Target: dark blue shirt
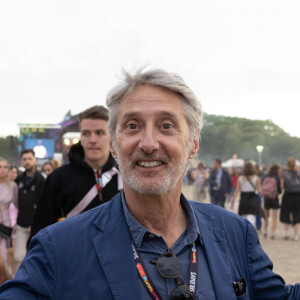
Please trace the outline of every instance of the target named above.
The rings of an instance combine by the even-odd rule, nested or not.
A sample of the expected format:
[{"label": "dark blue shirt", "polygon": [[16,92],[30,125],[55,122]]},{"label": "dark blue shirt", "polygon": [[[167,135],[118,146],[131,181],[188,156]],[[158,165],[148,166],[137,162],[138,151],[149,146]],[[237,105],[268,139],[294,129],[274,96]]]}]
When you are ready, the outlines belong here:
[{"label": "dark blue shirt", "polygon": [[[197,287],[196,291],[197,295],[196,299],[214,300],[215,298],[211,276],[207,263],[205,253],[201,239],[200,233],[192,207],[186,199],[181,195],[181,204],[186,214],[188,227],[187,228],[178,239],[171,250],[177,257],[181,264],[183,282],[188,285],[189,281],[189,269],[190,245],[196,242],[196,244],[198,255],[198,269]],[[139,252],[149,276],[162,299],[169,299],[171,292],[176,286],[176,280],[163,278],[158,272],[155,265],[150,263],[150,260],[156,260],[160,255],[168,250],[168,246],[162,237],[150,232],[144,227],[133,217],[128,208],[124,197],[124,193],[122,191],[122,203],[127,223],[133,239],[137,246]],[[141,300],[147,300],[151,299],[142,281],[140,279]]]}]

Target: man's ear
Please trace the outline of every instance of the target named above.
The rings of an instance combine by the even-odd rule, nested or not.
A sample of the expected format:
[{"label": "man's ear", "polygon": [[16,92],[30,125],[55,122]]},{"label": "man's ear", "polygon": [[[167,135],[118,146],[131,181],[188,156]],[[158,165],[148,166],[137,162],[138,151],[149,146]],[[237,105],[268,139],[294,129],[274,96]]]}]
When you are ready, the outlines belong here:
[{"label": "man's ear", "polygon": [[112,140],[110,138],[110,151],[113,157],[116,159],[118,158],[114,147],[113,144]]},{"label": "man's ear", "polygon": [[189,152],[189,157],[187,158],[191,159],[193,158],[199,149],[199,135],[200,131],[198,130],[197,130],[194,135],[191,148]]}]

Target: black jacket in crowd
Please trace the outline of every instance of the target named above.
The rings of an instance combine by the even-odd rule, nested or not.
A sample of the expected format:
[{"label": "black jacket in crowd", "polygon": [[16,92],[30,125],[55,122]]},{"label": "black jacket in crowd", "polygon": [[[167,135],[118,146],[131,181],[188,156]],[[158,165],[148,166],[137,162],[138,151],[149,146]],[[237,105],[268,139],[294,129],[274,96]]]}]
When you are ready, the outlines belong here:
[{"label": "black jacket in crowd", "polygon": [[38,201],[40,197],[45,180],[44,176],[37,170],[29,183],[26,179],[27,173],[26,171],[18,176],[16,180],[17,185],[19,190],[18,193],[18,211],[19,209],[17,220],[17,225],[24,227],[28,227],[32,225],[35,212],[37,208]]},{"label": "black jacket in crowd", "polygon": [[[41,229],[56,222],[59,218],[64,217],[74,208],[93,186],[96,183],[93,169],[84,161],[84,150],[80,143],[71,146],[68,156],[70,163],[56,169],[47,178],[38,205],[31,231],[31,237],[33,236]],[[103,202],[109,201],[113,196],[119,192],[118,187],[119,174],[115,174],[102,190],[102,196]],[[111,154],[110,155],[108,160],[101,170],[103,174],[117,165]],[[98,194],[84,210],[85,211],[95,207],[101,204]]]}]

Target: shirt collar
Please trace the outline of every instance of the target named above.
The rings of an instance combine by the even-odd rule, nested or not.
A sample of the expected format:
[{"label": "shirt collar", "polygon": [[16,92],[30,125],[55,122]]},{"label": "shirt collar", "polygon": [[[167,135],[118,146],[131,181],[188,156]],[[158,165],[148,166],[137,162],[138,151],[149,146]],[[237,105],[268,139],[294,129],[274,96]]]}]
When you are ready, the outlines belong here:
[{"label": "shirt collar", "polygon": [[[124,191],[122,191],[121,196],[122,204],[127,224],[132,237],[137,246],[140,247],[142,242],[145,235],[151,233],[143,226],[138,222],[130,212],[127,206],[125,198]],[[187,243],[191,244],[199,238],[200,243],[203,245],[199,229],[194,212],[192,207],[188,200],[181,193],[180,201],[183,208],[186,214],[187,218]]]}]

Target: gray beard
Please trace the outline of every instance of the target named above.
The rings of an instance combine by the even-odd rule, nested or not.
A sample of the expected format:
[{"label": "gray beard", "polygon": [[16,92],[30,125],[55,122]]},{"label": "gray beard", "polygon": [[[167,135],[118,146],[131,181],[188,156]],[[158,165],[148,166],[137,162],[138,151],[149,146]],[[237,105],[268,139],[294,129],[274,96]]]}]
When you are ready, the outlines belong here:
[{"label": "gray beard", "polygon": [[[167,171],[168,171],[164,178],[159,179],[158,178],[154,184],[148,184],[144,182],[148,180],[145,178],[142,179],[132,173],[135,164],[131,161],[129,162],[129,166],[125,166],[122,160],[119,155],[118,149],[114,143],[114,147],[118,158],[120,172],[125,183],[133,190],[141,194],[148,195],[159,195],[164,194],[174,188],[184,173],[188,164],[188,154],[191,147],[191,143],[188,143],[186,150],[184,154],[185,156],[176,168],[170,164],[170,160],[166,162]],[[153,157],[152,155],[140,155],[144,157],[149,156]],[[153,155],[154,160],[157,155]]]}]

